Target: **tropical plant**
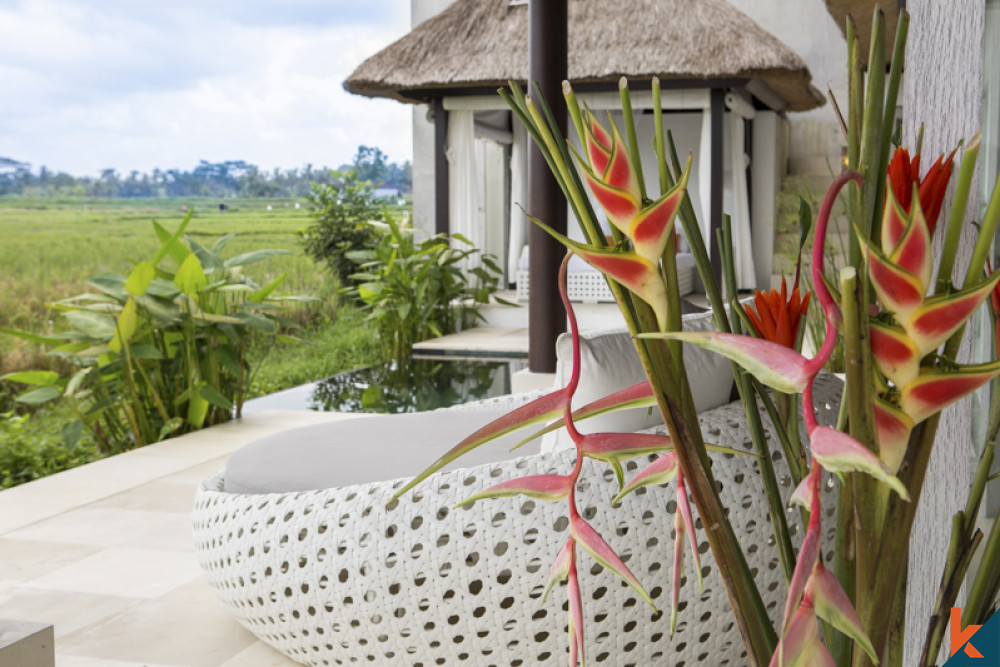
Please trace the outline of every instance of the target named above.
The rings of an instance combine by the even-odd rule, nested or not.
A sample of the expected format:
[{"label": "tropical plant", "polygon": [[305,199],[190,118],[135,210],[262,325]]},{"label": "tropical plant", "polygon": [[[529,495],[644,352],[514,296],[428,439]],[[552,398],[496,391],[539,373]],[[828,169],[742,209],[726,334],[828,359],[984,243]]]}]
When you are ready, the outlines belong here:
[{"label": "tropical plant", "polygon": [[[285,278],[283,274],[263,287],[244,274],[244,267],[288,251],[263,248],[223,260],[220,254],[235,234],[224,235],[209,249],[187,237],[188,248],[179,241],[192,216],[190,212],[172,234],[157,222],[152,223],[161,247],[152,259],[135,264],[128,275],[102,273],[89,278],[88,285],[96,290],[56,302],[51,308],[61,313],[71,329],[62,333],[41,335],[4,329],[0,332],[50,346],[51,353],[69,361],[76,370],[67,378],[53,371],[24,371],[5,375],[3,379],[33,386],[16,398],[20,403],[39,404],[62,398],[77,418],[65,431],[77,438],[85,427],[103,452],[115,452],[147,444],[238,417],[254,371],[247,362],[247,351],[253,341],[296,340],[279,332],[281,327],[296,327],[278,314],[284,304],[310,298],[275,295]],[[165,266],[171,259],[175,268]]]},{"label": "tropical plant", "polygon": [[[347,256],[361,270],[349,276],[358,285],[347,290],[349,294],[357,295],[369,309],[369,318],[375,325],[382,348],[389,357],[399,360],[408,356],[414,343],[432,336],[442,336],[469,327],[482,318],[477,306],[487,303],[498,289],[502,272],[490,255],[481,254],[469,240],[458,234],[453,234],[450,240],[465,247],[454,247],[444,235],[437,235],[418,242],[414,237],[416,232],[404,221],[401,225],[387,214],[384,222],[373,221],[368,223],[376,232],[377,238],[369,249],[350,251]],[[465,269],[465,263],[474,258],[480,259],[483,265]]]},{"label": "tropical plant", "polygon": [[376,241],[377,233],[367,222],[384,220],[384,211],[374,200],[372,183],[358,178],[358,171],[354,169],[340,172],[330,170],[330,175],[336,184],[311,183],[312,191],[307,197],[314,223],[305,229],[302,234],[305,251],[314,261],[325,264],[343,287],[350,286],[349,277],[356,269],[347,257],[348,253],[368,248]]},{"label": "tropical plant", "polygon": [[[902,665],[905,584],[913,524],[941,409],[1000,375],[1000,360],[975,366],[955,361],[965,323],[988,296],[996,301],[1000,272],[983,275],[1000,221],[1000,179],[980,225],[972,257],[965,267],[954,266],[979,146],[978,136],[965,146],[935,278],[931,246],[954,156],[942,156],[921,179],[918,158],[899,151],[889,160],[908,16],[901,12],[888,79],[881,67],[871,69],[865,95],[854,23],[847,28],[852,116],[846,124],[849,169],[834,180],[818,213],[811,268],[815,298],[824,313],[825,331],[811,359],[788,345],[803,303],[786,293],[759,296],[753,316],[732,302],[729,317],[685,188],[691,161],[683,169],[669,135],[662,135],[659,81],[652,81],[660,196],[646,194],[628,88],[622,85],[624,133],[579,106],[569,84],[563,84],[566,102],[583,150],[581,155],[569,150],[543,97],[525,95],[517,85],[501,93],[543,153],[583,229],[585,242],[576,242],[535,221],[573,252],[604,273],[634,337],[648,380],[571,413],[569,405],[579,378],[579,346],[573,321],[574,373],[568,385],[523,406],[457,444],[402,489],[396,498],[432,473],[486,441],[520,427],[552,421],[543,431],[564,425],[577,446],[574,471],[503,481],[464,501],[520,495],[569,503],[570,537],[553,564],[549,585],[567,580],[570,664],[583,662],[584,616],[578,582],[577,546],[625,580],[648,603],[651,597],[607,542],[579,517],[573,493],[584,456],[612,464],[620,485],[616,501],[640,486],[676,479],[677,512],[671,630],[676,619],[684,536],[695,529],[686,506],[690,491],[718,567],[751,665]],[[789,585],[782,620],[774,629],[713,476],[681,355],[681,344],[695,344],[730,358],[753,442],[771,522],[770,543]],[[948,557],[921,664],[934,665],[949,614],[983,534],[974,525],[994,455],[1000,413],[995,401],[987,442],[965,509],[955,515]],[[716,332],[682,332],[672,238],[675,217],[683,223],[715,316]],[[670,437],[615,433],[579,434],[576,420],[619,405],[635,406],[656,401]],[[765,406],[781,442],[808,526],[797,554],[793,548],[772,461],[780,455],[764,437],[758,400]],[[812,385],[839,341],[844,347],[846,378],[839,428],[817,424]],[[1000,519],[993,526],[963,624],[985,623],[1000,585]],[[824,278],[824,247],[834,203],[843,188],[848,187],[847,211],[852,228],[847,264],[829,284]],[[807,439],[798,443],[764,387],[800,400]],[[821,494],[839,493],[834,556],[821,549]],[[727,294],[736,294],[728,220],[724,220],[719,245]],[[884,51],[885,17],[876,9],[869,62],[880,62]],[[621,460],[653,453],[661,455],[625,485]],[[614,241],[605,242],[584,185],[613,224]],[[820,484],[823,469],[839,478],[839,486]],[[964,269],[964,280],[953,284],[955,268]]]},{"label": "tropical plant", "polygon": [[67,445],[67,433],[60,433],[58,419],[40,419],[38,414],[28,414],[18,415],[12,412],[0,413],[0,488],[8,488],[95,460],[99,455],[89,438],[74,438],[71,434]]}]

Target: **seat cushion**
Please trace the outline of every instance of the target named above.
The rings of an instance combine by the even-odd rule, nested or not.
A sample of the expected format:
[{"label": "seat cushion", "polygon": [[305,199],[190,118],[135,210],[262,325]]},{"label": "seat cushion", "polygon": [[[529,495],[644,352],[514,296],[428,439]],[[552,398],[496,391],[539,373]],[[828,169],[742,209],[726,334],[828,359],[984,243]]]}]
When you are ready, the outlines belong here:
[{"label": "seat cushion", "polygon": [[[507,413],[505,409],[463,409],[417,413],[359,416],[275,433],[245,445],[230,458],[225,468],[225,491],[235,493],[278,493],[333,488],[414,476],[463,439],[491,421]],[[448,470],[535,454],[539,451],[537,444],[528,445],[512,453],[510,449],[520,440],[519,433],[498,439],[472,451],[444,469]]]}]

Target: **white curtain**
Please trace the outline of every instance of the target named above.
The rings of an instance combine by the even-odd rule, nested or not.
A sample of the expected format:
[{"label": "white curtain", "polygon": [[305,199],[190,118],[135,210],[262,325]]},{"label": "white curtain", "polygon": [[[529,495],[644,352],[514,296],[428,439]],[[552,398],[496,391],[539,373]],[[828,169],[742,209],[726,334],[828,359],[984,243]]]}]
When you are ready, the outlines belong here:
[{"label": "white curtain", "polygon": [[745,127],[744,118],[736,113],[725,113],[726,128],[729,142],[725,168],[726,173],[723,210],[731,216],[733,253],[736,281],[738,289],[751,289],[756,287],[756,278],[751,237],[749,201],[746,175],[749,159],[745,152]]},{"label": "white curtain", "polygon": [[[485,228],[481,155],[482,151],[477,149],[475,137],[473,111],[453,110],[449,111],[446,156],[449,167],[449,212],[451,232],[460,234],[468,239],[479,249],[485,245]],[[477,260],[465,263],[465,269],[476,267],[481,263]],[[454,247],[467,248],[465,243],[453,242]]]},{"label": "white curtain", "polygon": [[520,123],[515,121],[514,125],[510,161],[510,228],[509,248],[507,262],[507,278],[511,282],[516,280],[522,248],[527,243],[528,229],[528,220],[520,207],[527,207],[527,136],[526,131]]}]

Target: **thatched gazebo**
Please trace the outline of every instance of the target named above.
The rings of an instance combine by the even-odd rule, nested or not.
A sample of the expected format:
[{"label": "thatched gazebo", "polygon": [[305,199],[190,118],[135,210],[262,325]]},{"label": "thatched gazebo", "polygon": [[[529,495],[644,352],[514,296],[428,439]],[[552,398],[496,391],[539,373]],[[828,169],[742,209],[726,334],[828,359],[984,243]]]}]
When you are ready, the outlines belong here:
[{"label": "thatched gazebo", "polygon": [[[652,135],[650,80],[655,76],[662,81],[666,128],[672,129],[680,151],[694,153],[695,171],[689,187],[705,236],[713,240],[725,209],[734,219],[741,288],[769,283],[773,236],[774,196],[784,169],[784,112],[806,110],[823,105],[823,97],[810,83],[811,75],[803,60],[783,43],[724,0],[568,0],[568,75],[580,97],[595,110],[606,110],[621,121],[618,79],[626,75],[634,92],[633,109],[643,150],[649,150],[649,173],[655,173],[649,139]],[[511,80],[525,84],[529,74],[529,0],[459,0],[419,24],[407,35],[364,61],[343,84],[352,93],[429,106],[427,113],[414,116],[414,219],[416,226],[439,232],[459,231],[493,254],[507,257],[508,279],[513,282],[523,244],[523,216],[513,204],[523,202],[525,138],[495,90]],[[416,17],[424,4],[436,0],[412,0]]]}]

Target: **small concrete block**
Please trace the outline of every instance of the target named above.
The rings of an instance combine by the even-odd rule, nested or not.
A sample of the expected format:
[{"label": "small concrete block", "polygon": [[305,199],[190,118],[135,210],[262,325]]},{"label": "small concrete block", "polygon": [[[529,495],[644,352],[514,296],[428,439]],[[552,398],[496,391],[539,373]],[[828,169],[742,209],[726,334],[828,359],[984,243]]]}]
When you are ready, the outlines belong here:
[{"label": "small concrete block", "polygon": [[6,667],[55,667],[54,648],[54,633],[52,624],[38,623],[0,619],[0,663]]}]

